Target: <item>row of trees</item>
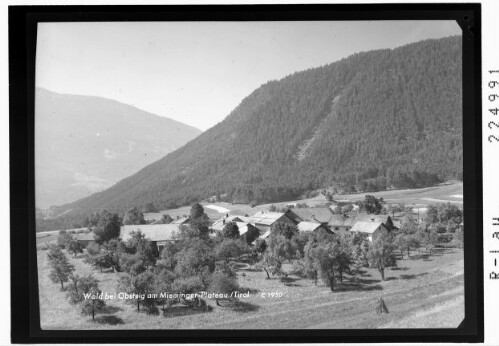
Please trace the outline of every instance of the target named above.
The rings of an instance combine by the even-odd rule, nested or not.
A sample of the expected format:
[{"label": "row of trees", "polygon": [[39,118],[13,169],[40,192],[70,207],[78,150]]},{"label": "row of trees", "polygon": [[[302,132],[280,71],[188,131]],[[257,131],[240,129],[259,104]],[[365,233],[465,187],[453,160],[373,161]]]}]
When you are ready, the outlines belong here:
[{"label": "row of trees", "polygon": [[296,227],[278,223],[273,227],[270,235],[266,241],[258,240],[254,251],[259,253],[260,259],[257,266],[263,269],[269,279],[271,274],[283,279],[288,275],[282,271],[282,263],[294,261],[294,270],[303,277],[313,279],[316,285],[319,278],[333,291],[337,280],[342,282],[346,273],[354,277],[359,274],[363,267],[369,266],[378,269],[384,281],[384,268],[396,266],[395,248],[392,235],[387,233],[380,236],[371,243],[366,236],[358,233],[339,235],[333,234],[323,229],[314,232],[304,233],[299,233]]},{"label": "row of trees", "polygon": [[402,258],[405,251],[409,258],[410,250],[423,246],[427,250],[431,252],[437,244],[448,243],[458,247],[462,247],[464,239],[463,216],[463,211],[455,205],[448,203],[447,204],[429,205],[423,219],[419,222],[413,217],[412,213],[406,213],[401,221],[401,226],[399,232],[395,235],[394,243],[400,251]]},{"label": "row of trees", "polygon": [[[270,235],[265,241],[258,239],[254,251],[258,253],[259,259],[258,266],[266,272],[268,279],[272,274],[283,278],[287,275],[282,271],[282,264],[287,261],[294,261],[295,270],[303,276],[314,280],[315,284],[320,277],[333,291],[335,281],[339,279],[341,283],[345,273],[354,277],[365,267],[376,268],[380,273],[382,281],[385,277],[385,268],[396,266],[399,255],[403,260],[405,252],[410,258],[410,251],[422,246],[431,254],[434,247],[441,243],[452,242],[454,246],[461,247],[463,243],[462,210],[454,205],[447,203],[429,207],[424,219],[419,223],[413,216],[411,210],[407,211],[402,220],[400,229],[394,229],[378,236],[371,242],[367,240],[366,236],[358,233],[338,235],[332,234],[324,230],[317,231],[313,233],[299,233],[296,227],[282,224],[278,224],[273,227]],[[386,213],[383,200],[367,195],[364,201],[359,204],[360,210],[372,214]]]},{"label": "row of trees", "polygon": [[[95,314],[103,309],[105,305],[104,301],[101,297],[101,292],[98,285],[98,281],[91,275],[81,277],[75,273],[75,268],[69,261],[59,245],[52,245],[49,250],[48,255],[48,261],[51,268],[49,278],[55,283],[60,283],[62,291],[66,289],[68,301],[80,311],[83,315],[91,315],[93,320],[95,320]],[[70,282],[65,289],[64,285],[65,282]]]},{"label": "row of trees", "polygon": [[[161,252],[140,232],[132,233],[130,238],[124,241],[113,235],[107,225],[114,222],[115,218],[104,213],[107,223],[100,220],[96,223],[98,238],[87,247],[85,261],[101,272],[105,269],[120,272],[117,290],[137,297],[128,301],[138,308],[154,314],[160,305],[167,306],[173,302],[157,294],[163,292],[190,294],[204,291],[214,294],[231,294],[239,289],[234,263],[243,259],[263,271],[268,279],[277,275],[284,283],[288,274],[283,268],[284,263],[294,263],[294,271],[303,277],[314,280],[316,285],[320,278],[332,291],[346,276],[351,280],[355,280],[365,267],[377,268],[383,281],[386,268],[397,266],[397,258],[423,245],[430,251],[439,241],[439,229],[447,230],[462,222],[462,210],[449,204],[430,207],[423,222],[418,223],[409,213],[403,218],[400,230],[380,234],[371,242],[360,233],[334,234],[324,229],[313,232],[299,232],[297,227],[282,223],[274,224],[268,237],[256,241],[255,246],[250,247],[242,240],[236,223],[230,222],[225,225],[223,230],[214,235],[209,227],[209,220],[201,205],[195,203],[191,208],[189,226],[183,226],[176,237],[177,241],[167,243]],[[57,258],[51,278],[63,284],[71,280],[73,268],[64,256],[54,255],[52,249],[48,255]],[[383,201],[367,195],[360,208],[377,214]],[[128,216],[128,222],[141,219],[140,214]],[[457,240],[462,227],[455,227],[452,231]],[[194,304],[206,307],[205,301],[197,300]],[[214,299],[219,306],[221,297]],[[72,244],[68,237],[66,244]]]}]

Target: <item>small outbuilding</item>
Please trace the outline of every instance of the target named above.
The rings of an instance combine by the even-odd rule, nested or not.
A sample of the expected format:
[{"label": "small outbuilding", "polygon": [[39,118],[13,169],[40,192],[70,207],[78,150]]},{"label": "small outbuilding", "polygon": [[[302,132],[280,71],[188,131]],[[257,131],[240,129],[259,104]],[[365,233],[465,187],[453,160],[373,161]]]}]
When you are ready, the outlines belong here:
[{"label": "small outbuilding", "polygon": [[135,225],[129,225],[121,226],[120,233],[120,237],[124,242],[131,238],[131,232],[141,232],[147,240],[151,241],[156,247],[157,245],[158,252],[161,252],[165,245],[169,242],[174,242],[178,241],[178,235],[180,231],[181,224],[175,224],[172,223],[168,224],[157,224]]},{"label": "small outbuilding", "polygon": [[221,218],[214,222],[210,228],[216,231],[222,231],[227,223],[233,222],[240,223],[248,223],[248,217],[241,216],[237,215],[225,215],[225,216]]},{"label": "small outbuilding", "polygon": [[260,235],[260,231],[255,227],[252,224],[244,222],[236,222],[237,225],[239,230],[240,237],[248,244],[250,244],[254,242]]},{"label": "small outbuilding", "polygon": [[94,241],[94,233],[92,232],[88,232],[84,233],[79,233],[75,235],[75,240],[84,248],[86,248],[90,242]]},{"label": "small outbuilding", "polygon": [[316,232],[320,230],[323,230],[330,234],[334,233],[330,230],[330,228],[325,225],[318,222],[301,221],[297,226],[299,232]]}]

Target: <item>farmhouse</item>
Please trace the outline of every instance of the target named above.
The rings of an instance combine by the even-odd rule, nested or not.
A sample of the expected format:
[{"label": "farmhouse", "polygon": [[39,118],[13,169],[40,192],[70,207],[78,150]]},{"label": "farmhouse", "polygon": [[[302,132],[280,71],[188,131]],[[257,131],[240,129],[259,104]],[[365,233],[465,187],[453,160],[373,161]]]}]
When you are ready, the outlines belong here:
[{"label": "farmhouse", "polygon": [[388,215],[377,215],[360,213],[352,217],[353,222],[366,221],[376,222],[380,222],[384,224],[386,228],[390,231],[395,229],[396,228],[393,222],[391,217]]},{"label": "farmhouse", "polygon": [[271,229],[273,225],[279,222],[293,226],[295,226],[303,220],[290,210],[283,213],[275,212],[260,212],[254,215],[249,218],[249,223],[253,224],[259,231],[263,234]]},{"label": "farmhouse", "polygon": [[160,224],[138,225],[129,225],[121,226],[120,233],[120,238],[125,241],[131,238],[131,233],[140,231],[144,236],[148,240],[154,243],[155,247],[156,245],[160,253],[163,248],[167,242],[173,242],[177,241],[177,235],[180,230],[181,224],[174,224]]},{"label": "farmhouse", "polygon": [[94,241],[94,233],[92,232],[85,232],[87,233],[82,233],[76,234],[75,238],[77,242],[85,248],[87,247],[90,242]]},{"label": "farmhouse", "polygon": [[338,214],[334,214],[336,215],[332,215],[332,216],[328,222],[328,225],[333,232],[337,234],[345,234],[349,232],[353,225],[351,221],[351,219],[344,215]]},{"label": "farmhouse", "polygon": [[334,233],[327,226],[318,222],[303,221],[299,223],[298,223],[297,227],[300,233],[301,232],[315,232],[322,229],[323,230],[329,233]]},{"label": "farmhouse", "polygon": [[260,231],[253,225],[249,221],[248,217],[233,215],[227,215],[222,218],[214,222],[210,228],[216,231],[222,231],[227,223],[233,222],[237,225],[239,232],[241,238],[245,240],[247,244],[251,244],[254,240],[260,236]]},{"label": "farmhouse", "polygon": [[351,228],[350,232],[356,232],[364,234],[368,236],[368,240],[371,241],[375,240],[378,237],[384,232],[388,232],[389,231],[385,225],[381,222],[371,221],[359,221]]},{"label": "farmhouse", "polygon": [[380,215],[366,214],[360,213],[351,217],[343,215],[333,215],[329,221],[328,224],[332,231],[336,233],[343,233],[351,231],[352,227],[359,222],[370,222],[383,223],[387,230],[390,231],[397,229],[389,215]]},{"label": "farmhouse", "polygon": [[256,227],[249,223],[245,222],[236,222],[237,225],[239,230],[240,236],[247,244],[251,244],[254,241],[260,236],[260,232]]},{"label": "farmhouse", "polygon": [[227,215],[219,219],[212,224],[211,228],[216,231],[222,231],[226,224],[230,222],[243,223],[248,223],[249,219],[248,217],[233,215]]}]

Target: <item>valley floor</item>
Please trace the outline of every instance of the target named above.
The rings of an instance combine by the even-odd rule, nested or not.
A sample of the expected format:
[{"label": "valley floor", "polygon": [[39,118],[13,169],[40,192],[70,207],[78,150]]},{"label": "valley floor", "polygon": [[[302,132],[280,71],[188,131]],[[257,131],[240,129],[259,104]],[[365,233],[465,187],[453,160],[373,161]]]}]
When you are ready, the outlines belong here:
[{"label": "valley floor", "polygon": [[[321,329],[378,328],[456,328],[464,318],[463,252],[458,249],[438,249],[433,255],[413,252],[410,259],[400,260],[396,269],[386,271],[386,281],[381,281],[379,272],[372,269],[365,269],[364,273],[355,280],[347,276],[342,283],[338,283],[334,293],[320,281],[316,287],[311,280],[301,279],[292,273],[284,284],[276,278],[267,280],[264,272],[254,270],[246,264],[239,263],[238,280],[243,292],[249,292],[249,297],[232,304],[222,302],[223,307],[217,307],[214,301],[207,301],[214,309],[208,313],[192,309],[170,309],[169,313],[151,315],[136,311],[136,307],[121,300],[108,300],[104,313],[97,315],[95,323],[89,317],[80,315],[74,307],[69,304],[59,286],[48,279],[47,251],[38,250],[41,325],[44,330],[61,329],[280,329],[310,328]],[[84,263],[82,256],[70,259],[79,275],[92,274],[99,280],[102,292],[115,293],[119,273],[101,273]],[[381,296],[384,300],[390,313],[377,315],[375,311],[375,304]],[[284,268],[291,273],[292,269],[290,264]],[[278,297],[269,297],[269,293],[277,293]]]},{"label": "valley floor", "polygon": [[[449,181],[438,185],[430,187],[415,189],[403,189],[340,195],[334,195],[334,200],[338,202],[347,203],[351,203],[364,200],[365,195],[373,195],[377,198],[383,198],[387,204],[403,204],[407,207],[418,209],[423,212],[426,207],[431,204],[445,203],[449,202],[457,205],[463,207],[463,183],[456,181]],[[224,202],[214,203],[201,203],[204,207],[204,211],[211,219],[215,220],[222,217],[227,213],[231,215],[253,215],[261,211],[268,211],[269,207],[273,205],[280,209],[288,205],[305,204],[309,207],[323,206],[328,200],[321,194],[315,197],[297,200],[272,203],[253,206],[246,204],[233,204]],[[145,213],[145,218],[149,220],[154,219],[161,219],[162,215],[167,214],[174,218],[181,217],[190,213],[190,206],[186,206],[175,209],[166,210],[156,213]]]}]

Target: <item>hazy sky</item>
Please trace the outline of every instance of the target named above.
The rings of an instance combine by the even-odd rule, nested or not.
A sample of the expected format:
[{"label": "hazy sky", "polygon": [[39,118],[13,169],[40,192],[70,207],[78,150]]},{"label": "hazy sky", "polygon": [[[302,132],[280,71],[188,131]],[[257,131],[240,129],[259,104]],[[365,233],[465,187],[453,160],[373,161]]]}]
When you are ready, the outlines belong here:
[{"label": "hazy sky", "polygon": [[356,52],[382,48],[391,48],[428,38],[434,38],[462,34],[459,27],[455,21],[367,21],[365,22],[181,22],[171,23],[151,22],[107,23],[43,23],[38,26],[36,85],[60,93],[100,96],[126,103],[159,115],[168,117],[205,130],[222,120],[251,92],[269,80],[279,79],[294,72],[331,63]]}]

